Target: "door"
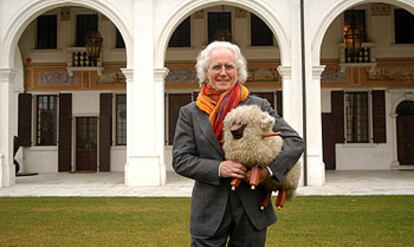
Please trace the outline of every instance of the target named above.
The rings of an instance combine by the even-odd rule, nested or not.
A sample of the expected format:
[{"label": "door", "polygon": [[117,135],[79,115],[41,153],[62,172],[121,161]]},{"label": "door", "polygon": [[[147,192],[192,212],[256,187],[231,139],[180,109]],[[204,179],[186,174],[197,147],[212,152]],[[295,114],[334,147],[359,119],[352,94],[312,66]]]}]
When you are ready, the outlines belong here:
[{"label": "door", "polygon": [[322,130],[323,152],[323,159],[325,166],[325,170],[336,170],[336,165],[335,132],[335,120],[334,122],[332,113],[322,113]]},{"label": "door", "polygon": [[97,172],[97,117],[77,117],[76,120],[76,171],[88,171]]},{"label": "door", "polygon": [[401,165],[414,165],[414,127],[413,129],[414,123],[414,115],[403,115],[397,117],[397,136],[398,160]]}]

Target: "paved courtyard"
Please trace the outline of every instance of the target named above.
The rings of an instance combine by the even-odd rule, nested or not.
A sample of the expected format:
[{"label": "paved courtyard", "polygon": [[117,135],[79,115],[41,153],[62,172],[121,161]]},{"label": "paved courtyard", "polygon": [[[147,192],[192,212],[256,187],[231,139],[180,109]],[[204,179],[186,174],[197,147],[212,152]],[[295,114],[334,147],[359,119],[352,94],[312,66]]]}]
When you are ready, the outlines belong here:
[{"label": "paved courtyard", "polygon": [[[16,185],[9,187],[0,189],[0,197],[43,196],[135,196],[140,197],[159,196],[164,197],[181,196],[186,197],[191,196],[193,181],[182,177],[172,172],[168,172],[167,177],[167,183],[165,186],[153,187],[149,186],[143,187],[129,187],[124,185],[123,173],[110,172],[112,173],[64,173],[42,174],[31,176],[22,176],[16,177]],[[326,185],[315,187],[301,187],[297,190],[299,195],[414,195],[414,170],[399,171],[397,170],[391,170],[387,171],[330,171],[326,173]]]}]

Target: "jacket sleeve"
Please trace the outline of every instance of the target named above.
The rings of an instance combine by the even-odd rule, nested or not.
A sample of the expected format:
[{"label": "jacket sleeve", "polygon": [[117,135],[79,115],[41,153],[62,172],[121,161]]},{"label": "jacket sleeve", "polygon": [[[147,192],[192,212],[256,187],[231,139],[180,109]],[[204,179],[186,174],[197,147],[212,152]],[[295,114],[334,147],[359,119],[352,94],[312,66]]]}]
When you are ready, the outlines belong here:
[{"label": "jacket sleeve", "polygon": [[304,150],[305,145],[303,140],[295,130],[284,121],[270,105],[266,100],[262,106],[262,110],[266,111],[272,116],[276,118],[275,124],[273,127],[273,131],[280,131],[282,135],[283,139],[283,143],[282,150],[273,162],[269,166],[274,176],[280,183],[284,177],[291,169],[298,160],[302,154]]},{"label": "jacket sleeve", "polygon": [[173,167],[176,172],[181,175],[202,182],[218,186],[220,182],[219,173],[219,167],[220,161],[206,158],[200,158],[200,149],[204,148],[206,147],[198,147],[195,134],[194,125],[190,110],[183,106],[180,110],[179,117],[177,121],[173,145]]}]

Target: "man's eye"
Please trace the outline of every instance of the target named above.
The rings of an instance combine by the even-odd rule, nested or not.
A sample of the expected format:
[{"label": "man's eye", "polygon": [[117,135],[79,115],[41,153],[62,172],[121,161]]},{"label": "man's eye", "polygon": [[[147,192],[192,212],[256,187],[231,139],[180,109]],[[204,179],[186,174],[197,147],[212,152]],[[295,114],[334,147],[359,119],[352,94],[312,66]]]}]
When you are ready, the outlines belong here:
[{"label": "man's eye", "polygon": [[212,69],[215,70],[220,70],[221,68],[221,66],[217,65],[215,66],[213,66]]},{"label": "man's eye", "polygon": [[232,65],[225,65],[225,69],[228,70],[233,70],[234,68],[234,66]]}]

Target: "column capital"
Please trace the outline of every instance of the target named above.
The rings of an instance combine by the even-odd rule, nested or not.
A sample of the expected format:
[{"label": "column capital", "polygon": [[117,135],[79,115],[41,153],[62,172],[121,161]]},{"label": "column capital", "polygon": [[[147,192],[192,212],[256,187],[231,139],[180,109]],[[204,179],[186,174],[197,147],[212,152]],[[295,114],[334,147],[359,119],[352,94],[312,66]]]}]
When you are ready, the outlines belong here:
[{"label": "column capital", "polygon": [[163,68],[155,68],[154,71],[154,80],[158,82],[164,82],[165,77],[168,75],[169,71],[169,69],[165,67]]},{"label": "column capital", "polygon": [[318,65],[316,66],[312,66],[312,78],[315,79],[319,79],[317,80],[321,79],[321,75],[325,69],[326,66],[324,65]]},{"label": "column capital", "polygon": [[17,72],[15,69],[9,68],[0,68],[0,83],[13,83]]},{"label": "column capital", "polygon": [[127,83],[130,82],[134,81],[133,80],[133,78],[134,70],[130,68],[121,68],[121,72],[122,71],[126,78]]},{"label": "column capital", "polygon": [[277,67],[277,69],[279,73],[282,77],[282,79],[291,79],[292,69],[292,67],[290,66],[283,66],[281,65]]}]

